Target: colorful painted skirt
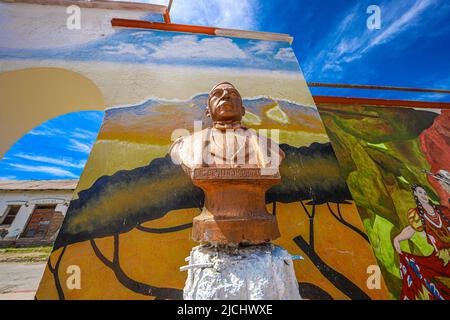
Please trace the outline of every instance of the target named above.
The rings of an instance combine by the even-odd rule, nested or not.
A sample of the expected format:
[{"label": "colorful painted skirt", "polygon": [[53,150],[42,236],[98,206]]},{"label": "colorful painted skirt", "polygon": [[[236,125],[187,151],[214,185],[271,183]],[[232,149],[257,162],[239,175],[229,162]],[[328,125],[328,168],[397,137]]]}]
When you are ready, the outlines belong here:
[{"label": "colorful painted skirt", "polygon": [[401,298],[403,300],[450,300],[450,263],[446,263],[434,253],[429,256],[418,256],[406,253],[402,253],[400,256],[400,272],[403,283],[402,287]]}]

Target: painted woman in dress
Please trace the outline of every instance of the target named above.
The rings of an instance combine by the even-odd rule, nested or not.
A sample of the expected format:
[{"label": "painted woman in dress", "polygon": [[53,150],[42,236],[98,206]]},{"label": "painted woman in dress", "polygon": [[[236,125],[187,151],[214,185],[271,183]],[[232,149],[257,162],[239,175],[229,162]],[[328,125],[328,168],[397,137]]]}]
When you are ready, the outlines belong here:
[{"label": "painted woman in dress", "polygon": [[[417,204],[416,208],[408,210],[408,216],[409,226],[405,227],[393,240],[394,247],[400,256],[400,272],[403,282],[401,298],[406,300],[427,299],[450,300],[450,211],[447,207],[431,203],[429,196],[425,189],[419,185],[413,185],[412,187],[414,198]],[[428,256],[418,256],[404,252],[400,249],[400,242],[410,239],[417,232],[423,232],[428,242],[434,249],[432,254]]]}]

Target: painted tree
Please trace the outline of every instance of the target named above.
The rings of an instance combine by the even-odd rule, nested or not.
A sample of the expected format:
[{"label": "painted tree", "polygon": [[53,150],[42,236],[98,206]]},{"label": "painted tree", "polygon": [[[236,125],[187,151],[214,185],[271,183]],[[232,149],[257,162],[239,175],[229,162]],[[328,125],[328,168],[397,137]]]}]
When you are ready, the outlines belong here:
[{"label": "painted tree", "polygon": [[[309,148],[297,148],[286,145],[282,146],[287,156],[280,169],[283,180],[281,184],[269,190],[267,197],[269,201],[288,203],[297,201],[309,220],[309,237],[308,241],[300,235],[293,239],[297,245],[317,267],[320,272],[342,292],[352,299],[369,299],[368,295],[343,275],[325,263],[315,250],[315,228],[316,206],[326,204],[330,214],[339,222],[368,241],[367,235],[361,230],[347,222],[341,212],[341,204],[349,204],[352,198],[344,180],[341,175],[338,164],[330,144],[313,143]],[[332,204],[336,205],[336,210],[332,209]]]},{"label": "painted tree", "polygon": [[[120,234],[135,229],[151,233],[168,233],[190,228],[191,223],[168,228],[149,228],[141,225],[146,222],[156,220],[173,210],[203,207],[204,193],[192,184],[188,176],[166,156],[152,161],[148,166],[130,170],[120,171],[112,175],[99,178],[92,187],[78,194],[78,199],[72,201],[55,246],[55,250],[77,242],[89,241],[97,257],[109,268],[113,271],[120,283],[132,291],[162,299],[181,299],[181,291],[177,289],[159,288],[136,281],[127,276],[121,267],[119,250]],[[300,234],[292,240],[311,260],[325,277],[351,299],[366,299],[370,297],[343,275],[325,263],[315,250],[314,221],[317,205],[327,204],[329,211],[337,221],[366,240],[365,233],[346,221],[341,212],[341,205],[350,203],[351,197],[345,182],[341,177],[338,164],[330,144],[313,143],[310,147],[297,148],[287,145],[280,145],[287,155],[281,167],[282,182],[269,190],[266,196],[266,202],[271,204],[275,215],[277,202],[286,203],[299,203],[309,222],[309,238],[307,242]],[[114,254],[112,260],[108,260],[96,244],[96,238],[114,236]],[[308,290],[313,293],[311,297],[329,298],[330,296],[314,285],[305,283],[301,285],[303,296],[308,296]],[[57,278],[58,261],[55,267],[49,266],[55,278],[55,286],[60,288]],[[60,261],[64,252],[64,248],[57,260]],[[60,298],[65,298],[59,288]]]}]

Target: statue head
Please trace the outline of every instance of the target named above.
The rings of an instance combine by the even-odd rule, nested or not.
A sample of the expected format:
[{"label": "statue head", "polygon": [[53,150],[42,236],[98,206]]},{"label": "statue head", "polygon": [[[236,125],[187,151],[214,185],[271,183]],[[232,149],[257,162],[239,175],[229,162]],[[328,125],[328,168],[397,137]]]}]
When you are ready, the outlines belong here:
[{"label": "statue head", "polygon": [[206,112],[207,116],[211,117],[214,122],[239,122],[245,114],[245,109],[243,105],[241,96],[235,87],[231,83],[227,82],[222,82],[213,87],[209,94],[207,104],[207,108]]}]

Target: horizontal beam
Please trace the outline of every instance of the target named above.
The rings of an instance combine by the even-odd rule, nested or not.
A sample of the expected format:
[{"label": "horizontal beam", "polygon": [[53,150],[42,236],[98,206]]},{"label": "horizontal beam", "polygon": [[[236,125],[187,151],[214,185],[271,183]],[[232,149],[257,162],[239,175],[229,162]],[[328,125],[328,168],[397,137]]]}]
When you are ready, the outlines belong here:
[{"label": "horizontal beam", "polygon": [[7,3],[16,3],[35,4],[42,5],[65,6],[76,5],[82,8],[95,8],[102,9],[125,10],[137,11],[154,12],[163,15],[167,12],[167,7],[163,5],[150,4],[146,3],[131,2],[119,1],[97,0],[91,0],[93,1],[85,0],[0,0],[0,2]]},{"label": "horizontal beam", "polygon": [[387,86],[365,85],[339,84],[324,83],[308,82],[308,86],[313,87],[319,87],[342,88],[355,89],[378,90],[398,91],[421,92],[426,92],[435,93],[450,94],[450,90],[436,89],[427,89],[419,88],[401,87]]},{"label": "horizontal beam", "polygon": [[450,109],[450,102],[431,102],[423,101],[401,100],[371,99],[373,98],[352,98],[346,97],[324,96],[313,96],[315,103],[320,106],[333,105],[357,105],[374,106],[397,107],[421,108],[428,109]]},{"label": "horizontal beam", "polygon": [[181,32],[202,34],[218,36],[224,36],[253,39],[277,41],[292,43],[293,39],[292,37],[286,34],[269,33],[265,32],[249,31],[211,27],[200,26],[180,24],[169,24],[157,22],[152,22],[139,20],[135,20],[115,18],[111,20],[112,27],[117,27],[136,28],[158,30],[177,32]]}]

